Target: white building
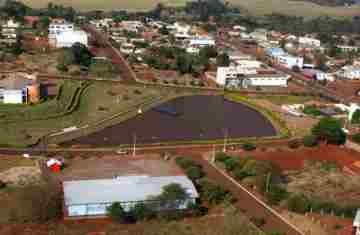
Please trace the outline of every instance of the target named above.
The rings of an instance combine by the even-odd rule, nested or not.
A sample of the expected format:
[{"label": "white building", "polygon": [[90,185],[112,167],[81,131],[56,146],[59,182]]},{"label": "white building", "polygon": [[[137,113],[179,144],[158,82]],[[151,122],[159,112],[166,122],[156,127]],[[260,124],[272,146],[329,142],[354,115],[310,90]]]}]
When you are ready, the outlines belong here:
[{"label": "white building", "polygon": [[51,35],[56,35],[65,32],[74,31],[74,24],[68,23],[64,22],[66,23],[57,24],[59,23],[51,23],[49,26],[49,38],[50,36]]},{"label": "white building", "polygon": [[20,23],[13,21],[15,20],[10,19],[5,23],[1,25],[1,32],[2,36],[6,38],[7,39],[16,39],[17,37],[17,32],[20,27]]},{"label": "white building", "polygon": [[192,46],[197,46],[201,47],[210,46],[215,46],[215,40],[211,38],[205,37],[198,37],[190,39],[189,45]]},{"label": "white building", "polygon": [[27,103],[28,91],[30,89],[32,89],[32,84],[33,86],[36,82],[33,80],[28,79],[14,76],[10,76],[0,80],[0,102],[6,104],[18,104]]},{"label": "white building", "polygon": [[103,18],[105,19],[95,20],[90,21],[90,24],[94,25],[97,29],[109,28],[114,21],[113,19],[109,18]]},{"label": "white building", "polygon": [[262,65],[262,63],[260,61],[248,59],[239,59],[235,61],[236,67],[239,67],[245,69],[260,69]]},{"label": "white building", "polygon": [[303,66],[303,61],[304,61],[302,57],[298,57],[287,54],[283,54],[276,57],[276,61],[281,65],[290,69],[294,68],[296,66],[301,69]]},{"label": "white building", "polygon": [[360,79],[360,66],[344,66],[341,70],[337,72],[338,77],[340,78],[353,80],[354,79]]},{"label": "white building", "polygon": [[335,76],[331,73],[327,73],[319,71],[320,72],[316,72],[315,76],[316,80],[321,81],[325,80],[328,81],[335,81]]},{"label": "white building", "polygon": [[148,176],[124,176],[113,179],[85,180],[75,181],[65,181],[63,185],[65,208],[64,214],[69,217],[84,216],[105,216],[107,208],[118,201],[126,212],[130,211],[137,203],[144,203],[148,205],[153,205],[153,209],[156,211],[164,209],[160,204],[160,201],[150,199],[161,194],[164,186],[174,183],[181,185],[186,191],[188,195],[187,199],[180,201],[177,206],[177,209],[186,209],[190,202],[195,203],[199,196],[192,182],[185,176],[152,177]]},{"label": "white building", "polygon": [[355,52],[360,51],[360,48],[358,46],[354,46],[340,45],[335,46],[338,48],[343,52],[353,52],[353,51]]},{"label": "white building", "polygon": [[122,21],[121,23],[124,30],[137,33],[143,28],[144,28],[144,24],[140,21]]},{"label": "white building", "polygon": [[252,87],[250,86],[257,87],[287,87],[288,85],[288,81],[290,77],[290,75],[284,74],[258,74],[254,75],[246,75],[244,79],[242,85],[245,88]]},{"label": "white building", "polygon": [[353,235],[360,235],[360,209],[358,209],[355,217],[353,222],[353,226],[355,230],[355,234]]},{"label": "white building", "polygon": [[321,41],[317,39],[308,37],[299,37],[298,39],[298,43],[301,45],[309,46],[314,47],[320,47],[321,45]]},{"label": "white building", "polygon": [[55,44],[56,48],[59,48],[70,47],[76,43],[80,43],[86,46],[88,46],[88,36],[86,32],[84,31],[65,31],[55,35]]},{"label": "white building", "polygon": [[258,70],[254,69],[249,69],[238,67],[232,66],[228,66],[230,67],[219,67],[217,68],[216,83],[223,86],[227,84],[227,81],[236,79],[242,76],[250,74],[256,74]]}]

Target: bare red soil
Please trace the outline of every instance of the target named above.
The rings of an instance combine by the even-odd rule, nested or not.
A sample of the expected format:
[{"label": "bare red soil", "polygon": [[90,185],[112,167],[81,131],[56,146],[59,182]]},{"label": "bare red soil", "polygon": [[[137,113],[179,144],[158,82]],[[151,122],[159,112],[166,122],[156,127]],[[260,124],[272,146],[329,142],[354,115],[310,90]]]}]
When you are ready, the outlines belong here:
[{"label": "bare red soil", "polygon": [[268,152],[270,151],[257,151],[249,153],[247,155],[259,160],[268,160],[279,166],[283,170],[292,170],[301,169],[304,165],[305,160],[311,160],[330,161],[335,162],[340,168],[347,167],[354,167],[354,163],[360,160],[360,153],[356,152],[352,150],[336,146],[328,145],[322,145],[315,148],[303,148],[295,150],[279,150]]}]

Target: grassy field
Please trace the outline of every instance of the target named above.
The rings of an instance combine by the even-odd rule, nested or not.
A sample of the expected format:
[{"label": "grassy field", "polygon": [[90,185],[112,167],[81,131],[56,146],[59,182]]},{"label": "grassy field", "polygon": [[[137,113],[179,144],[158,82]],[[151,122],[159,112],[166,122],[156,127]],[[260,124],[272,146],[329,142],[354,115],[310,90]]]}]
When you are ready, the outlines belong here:
[{"label": "grassy field", "polygon": [[[167,5],[176,6],[183,6],[186,0],[136,0],[128,1],[122,0],[118,1],[110,0],[103,1],[91,0],[61,0],[56,2],[58,4],[62,4],[67,6],[71,6],[77,9],[85,11],[92,10],[114,10],[118,9],[139,10],[148,10],[152,8],[157,4],[161,2]],[[39,8],[46,7],[49,2],[55,2],[50,0],[20,0],[31,7]]]},{"label": "grassy field", "polygon": [[89,85],[79,94],[73,98],[79,83],[75,81],[65,81],[59,100],[55,98],[37,105],[27,106],[21,105],[17,106],[9,105],[0,105],[0,146],[17,146],[22,147],[30,144],[34,144],[39,138],[50,133],[57,132],[65,128],[76,126],[78,127],[105,119],[115,114],[120,113],[125,110],[136,109],[145,101],[151,99],[158,98],[162,99],[174,94],[168,91],[163,91],[156,88],[146,88],[103,82],[93,82]]},{"label": "grassy field", "polygon": [[[360,6],[350,8],[340,7],[334,7],[320,6],[309,2],[285,0],[228,0],[232,5],[241,7],[247,10],[250,14],[259,15],[270,14],[274,12],[281,13],[289,15],[293,15],[311,17],[322,15],[327,15],[335,17],[346,17],[358,15],[360,11]],[[69,6],[73,6],[74,8],[86,11],[98,9],[107,10],[123,9],[134,10],[147,10],[154,7],[157,3],[162,2],[168,5],[177,6],[183,6],[187,0],[148,0],[118,1],[108,0],[104,1],[88,0],[62,0],[55,2]],[[21,1],[33,7],[45,7],[50,0],[23,0]]]},{"label": "grassy field", "polygon": [[273,103],[277,105],[281,105],[296,104],[301,104],[309,101],[312,100],[312,97],[304,96],[291,96],[293,95],[285,96],[271,96],[265,95],[267,96],[261,95],[259,95],[253,98],[258,99],[263,99],[268,100]]}]

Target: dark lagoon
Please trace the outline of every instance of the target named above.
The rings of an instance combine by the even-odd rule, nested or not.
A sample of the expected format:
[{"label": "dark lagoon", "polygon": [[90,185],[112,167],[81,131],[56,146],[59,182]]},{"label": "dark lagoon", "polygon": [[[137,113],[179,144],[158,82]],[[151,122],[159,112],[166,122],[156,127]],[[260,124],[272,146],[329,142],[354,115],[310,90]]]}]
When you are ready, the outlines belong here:
[{"label": "dark lagoon", "polygon": [[245,105],[225,100],[222,96],[190,96],[175,99],[159,106],[136,117],[93,134],[78,138],[64,144],[95,145],[99,146],[129,144],[133,143],[135,135],[137,144],[142,144],[172,141],[209,140],[218,139],[223,139],[226,135],[230,138],[275,136],[276,132],[270,121],[266,119],[263,115]]}]

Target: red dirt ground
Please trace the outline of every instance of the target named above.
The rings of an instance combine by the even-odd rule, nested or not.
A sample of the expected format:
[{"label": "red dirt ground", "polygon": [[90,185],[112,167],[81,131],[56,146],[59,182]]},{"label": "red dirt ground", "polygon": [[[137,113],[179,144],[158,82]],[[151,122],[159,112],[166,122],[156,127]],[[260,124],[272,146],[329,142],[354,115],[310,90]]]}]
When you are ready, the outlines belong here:
[{"label": "red dirt ground", "polygon": [[[292,170],[301,169],[304,165],[305,160],[313,160],[332,161],[336,163],[340,168],[348,167],[355,170],[356,168],[354,165],[355,162],[360,161],[360,153],[354,151],[349,149],[343,148],[337,146],[328,145],[324,145],[314,148],[303,148],[296,150],[279,150],[271,152],[265,151],[266,152],[256,151],[245,154],[259,160],[269,160],[276,164],[283,170]],[[358,168],[359,173],[360,172],[360,168]]]}]

